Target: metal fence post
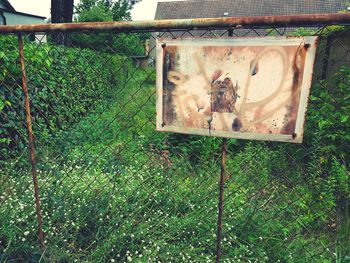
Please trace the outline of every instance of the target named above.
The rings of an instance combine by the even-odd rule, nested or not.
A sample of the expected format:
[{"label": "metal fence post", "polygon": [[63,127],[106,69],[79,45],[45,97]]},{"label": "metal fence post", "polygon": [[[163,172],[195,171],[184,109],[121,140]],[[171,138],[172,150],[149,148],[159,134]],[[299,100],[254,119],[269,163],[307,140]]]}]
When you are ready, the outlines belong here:
[{"label": "metal fence post", "polygon": [[34,141],[31,118],[30,105],[29,94],[27,84],[27,78],[26,74],[24,53],[23,44],[23,38],[21,32],[18,36],[19,51],[22,76],[22,87],[24,95],[24,103],[26,115],[26,120],[28,136],[29,145],[29,149],[31,164],[31,170],[34,188],[34,192],[36,211],[37,218],[38,224],[38,237],[40,248],[43,249],[44,247],[43,237],[41,209],[39,193],[38,181],[37,177],[35,152]]},{"label": "metal fence post", "polygon": [[225,137],[222,142],[222,146],[221,167],[221,172],[219,186],[219,195],[218,212],[217,233],[217,237],[216,258],[216,263],[220,262],[221,254],[221,250],[222,230],[222,220],[224,204],[224,192],[226,172],[226,164],[227,144],[227,140]]},{"label": "metal fence post", "polygon": [[[216,262],[219,263],[221,258],[221,253],[222,231],[222,220],[224,204],[224,191],[226,176],[226,164],[227,144],[227,140],[225,137],[222,141],[222,146],[221,167],[221,172],[219,186],[219,195],[218,212],[217,233],[217,237],[216,258]],[[231,37],[233,36],[233,30],[229,28],[228,32],[228,36]]]}]

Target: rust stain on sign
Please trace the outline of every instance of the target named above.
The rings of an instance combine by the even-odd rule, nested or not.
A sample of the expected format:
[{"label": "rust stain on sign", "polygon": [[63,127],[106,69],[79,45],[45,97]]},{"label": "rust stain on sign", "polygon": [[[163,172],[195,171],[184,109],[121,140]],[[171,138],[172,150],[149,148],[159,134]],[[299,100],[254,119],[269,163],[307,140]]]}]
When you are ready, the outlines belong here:
[{"label": "rust stain on sign", "polygon": [[302,142],[304,120],[311,81],[317,41],[317,37],[286,38],[282,37],[275,38],[267,37],[266,38],[210,39],[190,39],[172,40],[162,39],[157,42],[157,130],[164,131],[237,138],[298,142]]}]

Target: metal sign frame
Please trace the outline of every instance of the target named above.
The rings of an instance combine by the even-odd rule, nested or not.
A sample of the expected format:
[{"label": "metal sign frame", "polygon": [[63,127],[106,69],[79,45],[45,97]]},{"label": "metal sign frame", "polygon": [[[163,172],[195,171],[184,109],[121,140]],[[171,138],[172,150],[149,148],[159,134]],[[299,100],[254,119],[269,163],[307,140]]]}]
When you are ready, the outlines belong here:
[{"label": "metal sign frame", "polygon": [[[173,39],[157,39],[156,46],[157,90],[157,131],[172,132],[197,135],[215,136],[220,137],[243,139],[274,141],[300,143],[302,142],[305,118],[312,79],[312,76],[317,45],[317,37],[295,37],[291,38],[283,37],[274,37],[250,38],[247,37],[243,38],[195,38]],[[289,134],[277,134],[255,133],[236,131],[210,130],[199,128],[187,128],[171,125],[167,125],[163,120],[163,104],[165,103],[163,99],[164,91],[163,85],[165,76],[164,75],[164,57],[166,48],[173,47],[192,48],[195,47],[258,47],[262,48],[271,46],[288,47],[294,46],[299,47],[305,50],[305,59],[303,69],[303,75],[300,87],[300,94],[296,118],[294,131]]]}]

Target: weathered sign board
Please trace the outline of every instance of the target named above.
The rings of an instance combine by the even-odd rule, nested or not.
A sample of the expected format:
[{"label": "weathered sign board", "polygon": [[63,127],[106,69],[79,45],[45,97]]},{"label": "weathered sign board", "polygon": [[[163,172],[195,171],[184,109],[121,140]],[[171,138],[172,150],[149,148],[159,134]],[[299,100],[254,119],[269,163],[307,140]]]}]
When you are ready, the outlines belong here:
[{"label": "weathered sign board", "polygon": [[182,133],[235,138],[290,142],[301,143],[303,136],[303,129],[311,83],[317,42],[317,37],[299,37],[295,38],[277,37],[262,37],[264,38],[177,39],[179,40],[163,39],[157,40],[157,130]]}]

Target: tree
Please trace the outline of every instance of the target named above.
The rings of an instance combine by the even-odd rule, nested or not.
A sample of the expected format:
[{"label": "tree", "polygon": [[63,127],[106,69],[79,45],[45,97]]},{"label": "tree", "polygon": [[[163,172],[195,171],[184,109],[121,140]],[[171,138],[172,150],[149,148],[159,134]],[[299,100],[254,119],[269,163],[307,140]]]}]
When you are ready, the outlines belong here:
[{"label": "tree", "polygon": [[68,23],[72,22],[73,18],[74,4],[74,0],[51,0],[51,19],[52,23]]},{"label": "tree", "polygon": [[74,4],[74,0],[65,0],[64,2],[63,15],[63,19],[64,23],[71,23],[73,20]]},{"label": "tree", "polygon": [[77,7],[76,6],[77,21],[82,22],[101,21],[99,22],[108,21],[131,20],[131,16],[130,12],[135,4],[142,0],[85,0],[81,0]]},{"label": "tree", "polygon": [[[74,4],[74,0],[51,0],[51,22],[54,23],[71,23],[73,19]],[[68,36],[63,34],[53,34],[53,40],[55,44],[67,45],[69,41],[68,40]]]},{"label": "tree", "polygon": [[[140,36],[139,34],[116,34],[100,33],[98,34],[76,34],[72,39],[73,45],[85,48],[90,48],[101,51],[110,52],[115,52],[132,56],[139,55],[144,55],[145,39],[144,35]],[[107,22],[125,20],[131,20],[131,14],[132,6],[141,0],[81,0],[79,4],[76,7],[76,22]]]}]

